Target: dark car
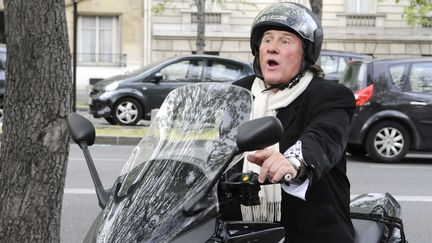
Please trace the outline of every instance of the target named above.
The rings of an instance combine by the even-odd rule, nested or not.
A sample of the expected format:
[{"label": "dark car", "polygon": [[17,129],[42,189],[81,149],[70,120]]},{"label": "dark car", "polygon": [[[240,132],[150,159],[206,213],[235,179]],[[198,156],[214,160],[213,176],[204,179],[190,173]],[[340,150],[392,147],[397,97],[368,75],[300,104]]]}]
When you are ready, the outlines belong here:
[{"label": "dark car", "polygon": [[358,61],[350,62],[340,81],[355,92],[357,107],[352,121],[347,151],[352,154],[367,154],[374,160],[380,162],[397,162],[404,158],[408,151],[432,151],[432,58],[419,58],[415,59],[382,60]]},{"label": "dark car", "polygon": [[3,119],[3,109],[5,90],[5,83],[6,79],[5,75],[6,63],[6,47],[2,46],[0,46],[0,123]]},{"label": "dark car", "polygon": [[333,50],[322,50],[320,56],[318,60],[318,64],[323,68],[325,74],[325,78],[329,80],[335,81],[339,81],[340,78],[345,68],[350,61],[365,60],[369,60],[373,59],[373,56],[348,52],[339,51]]},{"label": "dark car", "polygon": [[152,110],[159,108],[162,103],[169,92],[178,87],[189,84],[203,82],[231,82],[254,73],[251,64],[244,62],[228,59],[210,55],[191,55],[174,57],[159,63],[153,64],[132,72],[102,80],[96,83],[91,90],[89,103],[90,109],[90,113],[97,118],[103,117],[111,124],[130,125],[134,125],[142,119],[149,119]]}]

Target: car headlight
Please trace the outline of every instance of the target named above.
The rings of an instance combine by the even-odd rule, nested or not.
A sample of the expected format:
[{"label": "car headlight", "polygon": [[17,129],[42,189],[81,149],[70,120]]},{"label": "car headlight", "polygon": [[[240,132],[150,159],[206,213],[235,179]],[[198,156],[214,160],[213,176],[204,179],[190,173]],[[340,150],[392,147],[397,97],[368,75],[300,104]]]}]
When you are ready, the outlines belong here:
[{"label": "car headlight", "polygon": [[105,85],[104,91],[109,92],[114,90],[117,89],[117,88],[119,84],[118,82],[115,82],[110,84],[106,86]]}]

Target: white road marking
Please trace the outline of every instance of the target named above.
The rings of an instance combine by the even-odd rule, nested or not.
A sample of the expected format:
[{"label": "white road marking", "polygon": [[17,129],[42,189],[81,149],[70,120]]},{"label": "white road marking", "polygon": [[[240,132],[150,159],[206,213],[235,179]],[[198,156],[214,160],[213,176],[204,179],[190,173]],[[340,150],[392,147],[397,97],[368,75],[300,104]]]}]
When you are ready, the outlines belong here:
[{"label": "white road marking", "polygon": [[[120,159],[106,158],[100,159],[102,158],[93,158],[93,161],[115,161],[124,162],[127,160],[125,159]],[[81,158],[69,158],[69,160],[80,161],[85,161],[85,158],[83,157]]]},{"label": "white road marking", "polygon": [[88,188],[65,188],[64,193],[65,194],[95,194],[95,189],[91,188],[92,189]]},{"label": "white road marking", "polygon": [[411,202],[432,202],[432,196],[409,196],[397,195],[393,197],[398,201]]},{"label": "white road marking", "polygon": [[432,167],[423,166],[419,166],[407,165],[406,166],[400,165],[401,166],[393,165],[369,165],[368,167],[372,168],[383,169],[404,169],[404,170],[408,169],[425,170],[432,170]]}]

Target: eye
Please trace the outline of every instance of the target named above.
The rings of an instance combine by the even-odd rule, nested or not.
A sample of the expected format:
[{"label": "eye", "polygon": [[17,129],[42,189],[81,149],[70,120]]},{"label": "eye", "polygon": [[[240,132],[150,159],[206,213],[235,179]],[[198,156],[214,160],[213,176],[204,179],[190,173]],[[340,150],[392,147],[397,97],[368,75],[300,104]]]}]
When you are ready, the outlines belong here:
[{"label": "eye", "polygon": [[263,41],[261,42],[266,43],[271,43],[272,39],[271,41],[271,38],[263,38]]},{"label": "eye", "polygon": [[282,39],[281,42],[281,44],[285,45],[289,45],[290,44],[290,40],[288,39]]}]

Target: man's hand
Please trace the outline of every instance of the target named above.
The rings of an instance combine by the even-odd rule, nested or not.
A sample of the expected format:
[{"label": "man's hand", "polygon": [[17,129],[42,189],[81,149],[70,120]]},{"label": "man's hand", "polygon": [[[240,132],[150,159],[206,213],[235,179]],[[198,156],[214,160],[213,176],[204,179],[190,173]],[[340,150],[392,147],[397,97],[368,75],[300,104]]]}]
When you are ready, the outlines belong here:
[{"label": "man's hand", "polygon": [[254,153],[247,156],[247,160],[262,167],[261,168],[258,180],[262,184],[265,180],[268,176],[270,183],[278,183],[286,174],[290,174],[291,178],[295,178],[297,174],[297,171],[285,157],[281,153],[268,148],[267,149],[259,150]]}]

